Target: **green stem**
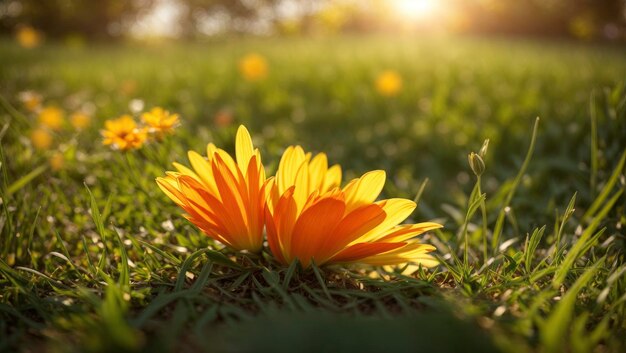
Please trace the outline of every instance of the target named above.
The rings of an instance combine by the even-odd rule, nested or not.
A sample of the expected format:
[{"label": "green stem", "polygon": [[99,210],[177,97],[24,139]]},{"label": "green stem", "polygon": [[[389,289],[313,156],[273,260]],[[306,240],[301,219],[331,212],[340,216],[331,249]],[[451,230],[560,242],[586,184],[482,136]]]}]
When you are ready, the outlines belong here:
[{"label": "green stem", "polygon": [[[485,200],[483,198],[480,205],[482,217],[483,249],[483,259],[486,263],[488,257],[487,234],[488,230],[486,204]],[[481,185],[481,177],[480,174],[477,178],[477,186],[478,194],[482,196]]]}]

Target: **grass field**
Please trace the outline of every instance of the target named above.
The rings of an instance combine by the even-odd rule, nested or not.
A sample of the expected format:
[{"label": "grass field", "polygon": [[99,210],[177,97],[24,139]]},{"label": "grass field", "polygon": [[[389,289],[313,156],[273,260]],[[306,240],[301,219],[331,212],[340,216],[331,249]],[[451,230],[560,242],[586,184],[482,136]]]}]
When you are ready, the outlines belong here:
[{"label": "grass field", "polygon": [[[623,352],[626,348],[625,178],[626,132],[626,49],[585,44],[496,39],[382,37],[223,39],[203,43],[64,46],[51,43],[28,51],[8,40],[0,41],[2,211],[0,218],[0,351],[221,351],[240,352],[339,351],[460,352]],[[331,163],[341,163],[347,181],[375,168],[387,170],[384,197],[416,198],[420,204],[410,221],[438,220],[445,228],[423,235],[424,242],[435,245],[442,265],[405,276],[400,269],[334,266],[303,270],[274,263],[268,255],[239,254],[222,249],[181,216],[181,211],[158,188],[154,179],[170,169],[173,161],[187,163],[186,150],[204,151],[209,141],[232,152],[237,125],[245,123],[263,154],[267,170],[273,172],[285,147],[300,143],[307,151],[326,152]],[[181,115],[182,125],[166,140],[128,153],[103,147],[100,134],[104,121],[143,107],[161,106]],[[29,137],[38,119],[19,102],[18,93],[27,90],[39,92],[46,104],[55,104],[69,113],[83,108],[92,114],[91,126],[79,132],[67,125],[54,133],[51,147],[36,150]],[[243,80],[236,68],[241,57],[250,52],[260,53],[269,63],[269,77],[256,83]],[[403,86],[397,97],[380,96],[373,85],[378,74],[390,68],[402,76]],[[489,138],[484,174],[478,180],[468,165],[468,153],[478,151]]]}]

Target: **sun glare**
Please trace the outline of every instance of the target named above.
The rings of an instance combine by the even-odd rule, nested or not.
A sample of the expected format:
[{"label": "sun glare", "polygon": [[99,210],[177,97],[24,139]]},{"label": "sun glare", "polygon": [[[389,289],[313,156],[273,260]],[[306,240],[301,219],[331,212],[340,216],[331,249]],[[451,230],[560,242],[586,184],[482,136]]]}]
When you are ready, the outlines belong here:
[{"label": "sun glare", "polygon": [[395,11],[398,15],[407,19],[416,21],[425,19],[430,17],[435,14],[440,10],[441,2],[440,0],[393,0],[392,5]]}]

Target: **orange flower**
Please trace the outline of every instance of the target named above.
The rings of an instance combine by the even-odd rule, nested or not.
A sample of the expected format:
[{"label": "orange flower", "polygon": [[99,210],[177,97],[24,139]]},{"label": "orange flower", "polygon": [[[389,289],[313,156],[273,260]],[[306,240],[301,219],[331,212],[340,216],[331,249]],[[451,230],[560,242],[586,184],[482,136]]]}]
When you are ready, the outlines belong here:
[{"label": "orange flower", "polygon": [[116,149],[125,150],[136,149],[141,148],[147,137],[147,131],[142,128],[138,128],[133,118],[129,115],[123,115],[117,119],[107,120],[105,123],[105,130],[101,131],[102,136],[104,137],[103,144],[105,145],[109,145]]},{"label": "orange flower", "polygon": [[53,136],[46,130],[42,128],[37,128],[31,132],[30,137],[32,143],[34,147],[40,150],[44,150],[49,148],[52,144],[53,140]]},{"label": "orange flower", "polygon": [[385,171],[373,171],[351,181],[342,189],[338,188],[341,178],[340,166],[327,167],[327,157],[321,153],[311,160],[311,154],[305,154],[300,146],[288,148],[281,159],[275,180],[271,181],[266,212],[266,227],[268,243],[273,255],[283,264],[288,264],[297,259],[307,268],[313,260],[318,265],[333,263],[364,263],[374,265],[390,265],[410,262],[430,266],[437,264],[434,258],[426,254],[435,249],[432,245],[421,244],[412,238],[429,230],[440,228],[439,224],[430,222],[402,225],[397,225],[412,213],[416,206],[415,202],[404,199],[392,199],[375,202],[384,185]]},{"label": "orange flower", "polygon": [[40,111],[38,118],[40,124],[49,128],[53,130],[59,130],[63,127],[64,119],[64,114],[63,110],[55,106],[46,106]]},{"label": "orange flower", "polygon": [[263,224],[265,200],[265,188],[266,180],[259,150],[254,148],[249,134],[245,126],[239,126],[236,137],[236,160],[223,150],[212,144],[207,145],[207,159],[192,150],[187,153],[193,170],[174,162],[177,172],[167,172],[165,177],[161,177],[156,180],[161,190],[187,213],[185,217],[210,237],[234,249],[255,252],[261,251],[263,241]]},{"label": "orange flower", "polygon": [[167,111],[162,108],[158,107],[154,107],[148,112],[143,113],[141,116],[142,121],[147,125],[149,129],[148,131],[156,134],[158,138],[162,138],[165,134],[169,134],[173,133],[174,128],[179,124],[179,114],[171,114]]},{"label": "orange flower", "polygon": [[16,34],[16,38],[21,47],[28,48],[32,48],[36,47],[40,44],[41,40],[41,34],[36,30],[32,27],[28,26],[24,26],[19,28]]},{"label": "orange flower", "polygon": [[267,76],[268,72],[268,66],[267,62],[264,57],[258,54],[253,53],[247,55],[240,60],[239,64],[239,68],[240,72],[245,79],[249,81],[257,81],[263,79]]},{"label": "orange flower", "polygon": [[53,171],[58,171],[64,168],[65,164],[65,159],[64,155],[60,152],[55,152],[49,159],[49,163]]},{"label": "orange flower", "polygon": [[389,97],[394,96],[398,94],[402,88],[402,79],[398,73],[394,71],[390,70],[386,70],[379,75],[376,80],[375,85],[377,90],[380,95]]},{"label": "orange flower", "polygon": [[88,115],[82,112],[76,112],[72,114],[70,118],[70,122],[75,129],[77,130],[81,130],[89,126],[91,122],[91,117]]}]

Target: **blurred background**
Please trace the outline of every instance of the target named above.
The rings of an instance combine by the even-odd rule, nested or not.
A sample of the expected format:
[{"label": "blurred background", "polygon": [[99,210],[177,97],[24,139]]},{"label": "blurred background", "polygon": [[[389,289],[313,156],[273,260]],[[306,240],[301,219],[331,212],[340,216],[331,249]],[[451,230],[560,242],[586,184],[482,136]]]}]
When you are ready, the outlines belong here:
[{"label": "blurred background", "polygon": [[117,39],[127,37],[158,37],[193,38],[237,33],[258,35],[281,34],[303,34],[383,32],[432,32],[477,33],[563,37],[571,37],[589,40],[622,41],[626,38],[626,2],[622,0],[332,0],[312,1],[300,0],[114,0],[91,1],[77,0],[1,0],[0,5],[1,33],[11,33],[21,25],[29,25],[41,31],[48,37],[72,40],[82,39]]},{"label": "blurred background", "polygon": [[[179,256],[208,246],[208,239],[180,216],[180,211],[156,186],[153,179],[172,169],[173,160],[186,164],[187,150],[204,151],[209,141],[231,152],[237,125],[247,125],[270,173],[274,172],[283,149],[298,143],[308,151],[328,153],[329,164],[342,164],[345,181],[374,169],[385,169],[388,180],[380,198],[421,196],[419,206],[408,222],[435,220],[445,225],[444,233],[423,237],[449,257],[448,246],[461,250],[465,213],[476,177],[468,164],[468,153],[478,152],[486,139],[490,139],[482,182],[490,226],[496,223],[501,208],[507,212],[501,243],[514,249],[523,247],[525,236],[536,227],[552,227],[576,192],[576,217],[580,218],[607,185],[626,145],[626,0],[4,0],[0,2],[0,156],[7,157],[1,166],[14,194],[9,208],[20,227],[0,249],[8,265],[26,265],[45,273],[72,273],[47,264],[62,236],[72,257],[90,261],[82,246],[88,236],[95,259],[102,245],[88,213],[90,192],[104,210],[106,224],[124,232],[126,239],[141,238]],[[353,339],[332,327],[350,327],[360,335],[369,335],[360,346],[386,348],[401,345],[412,352],[420,341],[435,339],[438,351],[491,351],[489,342],[464,325],[455,327],[457,311],[490,316],[483,327],[492,327],[494,318],[515,335],[536,343],[536,325],[521,314],[504,315],[478,291],[476,306],[451,296],[455,314],[358,323],[322,316],[293,321],[261,318],[214,333],[215,318],[246,318],[248,309],[231,305],[197,320],[195,336],[210,351],[214,344],[233,348],[225,351],[259,351],[255,345],[273,332],[286,331],[285,339],[319,331],[315,341]],[[125,153],[102,145],[104,122],[128,113],[139,125],[141,113],[158,106],[180,115],[181,124],[168,138]],[[45,300],[58,330],[69,334],[48,334],[60,348],[68,345],[67,336],[79,335],[73,343],[116,344],[104,329],[78,314],[68,318],[65,289],[61,299]],[[142,287],[132,293],[135,309],[144,306],[177,278],[151,268],[142,251],[133,253],[134,279]],[[195,310],[189,315],[178,309],[140,327],[148,345],[171,351]],[[606,235],[623,249],[626,201],[623,196],[605,216]],[[515,178],[525,159],[535,118],[541,117],[533,157],[525,173]],[[479,249],[483,236],[477,222],[467,225],[473,250]],[[406,296],[419,301],[417,307],[432,306],[427,295],[411,291]],[[122,315],[106,317],[113,333],[121,327]],[[378,334],[401,338],[378,342],[373,327],[385,326]],[[436,283],[437,293],[451,289],[448,278]],[[223,339],[241,332],[251,339],[238,341]],[[95,310],[81,300],[76,303],[90,313]],[[24,299],[24,313],[36,306]],[[514,274],[516,267],[496,265]],[[213,303],[200,292],[198,301]],[[509,191],[519,190],[509,204]],[[529,298],[537,292],[523,289]],[[616,298],[624,298],[615,286]],[[426,352],[434,349],[421,343]]]},{"label": "blurred background", "polygon": [[[45,112],[57,111],[60,118],[77,112],[91,119],[91,126],[72,136],[75,150],[91,153],[102,150],[98,134],[104,120],[158,106],[181,114],[183,123],[171,160],[184,156],[184,149],[202,150],[208,141],[228,143],[237,124],[247,124],[272,162],[288,144],[302,144],[308,150],[328,152],[331,163],[342,163],[349,179],[371,169],[386,169],[391,180],[385,190],[388,195],[412,197],[426,177],[431,181],[417,217],[434,218],[444,213],[458,220],[454,208],[464,203],[473,179],[465,156],[489,138],[491,148],[487,160],[486,192],[493,195],[515,175],[525,152],[533,120],[538,116],[543,119],[536,160],[523,182],[527,191],[516,201],[524,229],[553,218],[549,210],[578,191],[583,204],[593,198],[597,181],[610,169],[624,147],[626,123],[619,116],[626,76],[626,0],[347,0],[325,1],[285,0],[0,0],[0,92],[19,109],[25,107],[34,122]],[[590,104],[595,108],[601,152],[591,168]],[[61,137],[45,136],[45,144],[68,150]],[[33,161],[28,155],[16,170],[30,171]],[[45,135],[45,129],[26,130],[23,136]],[[22,140],[15,143],[37,148],[37,142]],[[80,182],[87,173],[74,176]]]}]

